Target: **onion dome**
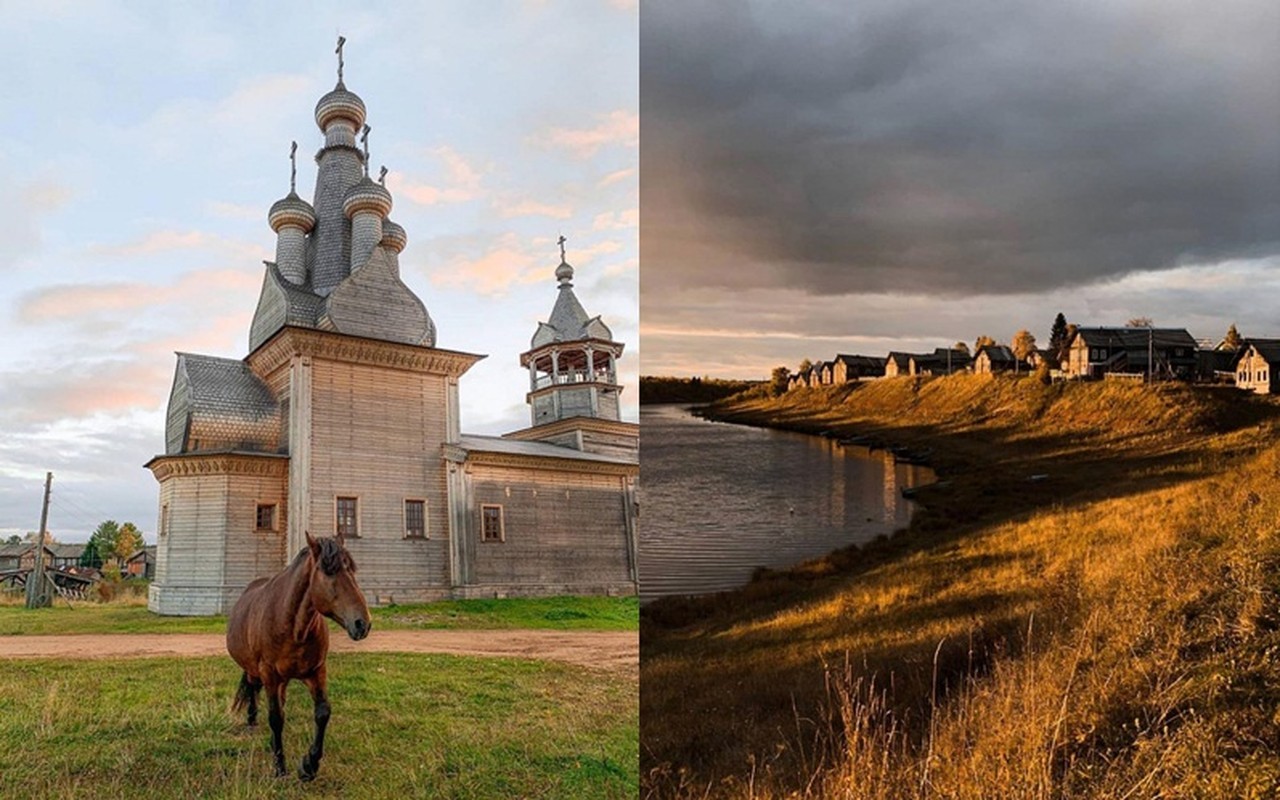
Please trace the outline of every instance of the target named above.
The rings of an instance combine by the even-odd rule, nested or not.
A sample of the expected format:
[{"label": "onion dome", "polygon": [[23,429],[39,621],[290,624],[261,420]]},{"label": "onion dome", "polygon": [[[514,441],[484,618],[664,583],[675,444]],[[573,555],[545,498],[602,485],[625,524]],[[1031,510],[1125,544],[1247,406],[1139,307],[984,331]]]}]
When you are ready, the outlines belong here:
[{"label": "onion dome", "polygon": [[382,226],[382,236],[381,245],[389,247],[397,253],[403,251],[407,244],[407,234],[404,228],[397,223],[388,219],[384,219]]},{"label": "onion dome", "polygon": [[566,262],[562,261],[555,271],[555,275],[558,281],[562,284],[569,284],[573,277],[574,271],[572,267]]},{"label": "onion dome", "polygon": [[334,89],[319,99],[315,111],[316,122],[321,130],[325,131],[332,120],[343,119],[352,123],[353,129],[359,130],[366,118],[365,105],[360,97],[346,89],[345,85],[340,81]]},{"label": "onion dome", "polygon": [[385,187],[373,181],[366,175],[346,193],[343,204],[343,212],[349,220],[362,211],[372,211],[384,218],[388,215],[392,207],[392,197]]},{"label": "onion dome", "polygon": [[268,216],[270,226],[277,234],[285,225],[293,225],[301,228],[304,232],[308,232],[314,227],[316,220],[316,215],[312,205],[299,197],[295,192],[291,191],[287,196],[279,200],[271,206]]}]

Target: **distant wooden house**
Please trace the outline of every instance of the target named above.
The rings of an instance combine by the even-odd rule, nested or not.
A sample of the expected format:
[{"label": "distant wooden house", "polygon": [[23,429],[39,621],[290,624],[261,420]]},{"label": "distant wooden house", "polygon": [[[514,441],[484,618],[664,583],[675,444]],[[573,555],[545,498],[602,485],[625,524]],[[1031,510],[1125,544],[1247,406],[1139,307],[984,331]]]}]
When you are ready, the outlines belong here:
[{"label": "distant wooden house", "polygon": [[834,361],[824,361],[817,368],[819,372],[819,383],[822,385],[831,385],[834,381]]},{"label": "distant wooden house", "polygon": [[892,351],[887,355],[884,375],[887,377],[892,377],[911,374],[911,360],[914,354],[902,352]]},{"label": "distant wooden house", "polygon": [[808,384],[810,388],[816,388],[822,385],[822,363],[814,364],[808,372]]},{"label": "distant wooden house", "polygon": [[869,356],[857,355],[838,354],[833,362],[833,382],[839,384],[866,378],[880,377],[884,375],[887,359]]},{"label": "distant wooden house", "polygon": [[[19,569],[34,569],[35,563],[35,548],[33,544],[27,543],[25,549],[20,556],[19,565]],[[47,567],[52,564],[55,554],[51,546],[47,545],[44,548],[44,562]]]},{"label": "distant wooden house", "polygon": [[154,577],[156,557],[156,546],[145,546],[136,551],[126,559],[124,572],[126,577],[151,579]]},{"label": "distant wooden house", "polygon": [[30,543],[22,543],[8,544],[0,545],[0,572],[15,570],[20,569],[22,556],[34,546]]},{"label": "distant wooden house", "polygon": [[1197,374],[1199,349],[1195,340],[1185,329],[1114,327],[1082,327],[1077,329],[1068,344],[1068,355],[1063,367],[1069,375],[1079,378],[1100,378],[1111,373],[1147,374],[1150,366],[1150,374],[1157,379],[1192,379]]},{"label": "distant wooden house", "polygon": [[1033,349],[1027,356],[1025,360],[1028,366],[1031,370],[1035,370],[1043,363],[1047,363],[1050,369],[1055,370],[1060,369],[1060,363],[1055,357],[1053,351],[1046,349]]},{"label": "distant wooden house", "polygon": [[1237,387],[1261,394],[1271,394],[1280,391],[1280,339],[1252,339],[1245,340],[1245,345],[1235,365],[1235,382]]},{"label": "distant wooden house", "polygon": [[977,352],[973,362],[973,372],[983,374],[990,374],[1008,372],[1030,372],[1030,365],[1025,361],[1016,357],[1010,347],[1002,345],[983,345]]},{"label": "distant wooden house", "polygon": [[77,566],[86,546],[84,543],[75,543],[71,544],[56,544],[49,546],[53,554],[50,564],[54,569],[64,569]]},{"label": "distant wooden house", "polygon": [[972,359],[966,351],[957,349],[938,348],[931,354],[913,354],[910,359],[910,374],[914,376],[949,375],[963,372],[969,369],[972,364]]}]

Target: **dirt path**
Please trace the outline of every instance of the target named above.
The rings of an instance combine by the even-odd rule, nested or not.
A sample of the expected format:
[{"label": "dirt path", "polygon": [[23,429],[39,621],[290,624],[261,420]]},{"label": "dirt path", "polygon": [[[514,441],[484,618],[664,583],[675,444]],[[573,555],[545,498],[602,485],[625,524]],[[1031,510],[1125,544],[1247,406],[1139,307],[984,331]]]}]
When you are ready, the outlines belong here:
[{"label": "dirt path", "polygon": [[[631,632],[517,630],[374,630],[366,640],[358,642],[334,635],[331,639],[331,649],[336,652],[387,652],[426,653],[553,660],[619,671],[638,670],[638,633]],[[0,636],[0,658],[59,658],[76,659],[172,656],[186,657],[226,655],[225,637],[221,634],[73,634],[69,635]]]}]

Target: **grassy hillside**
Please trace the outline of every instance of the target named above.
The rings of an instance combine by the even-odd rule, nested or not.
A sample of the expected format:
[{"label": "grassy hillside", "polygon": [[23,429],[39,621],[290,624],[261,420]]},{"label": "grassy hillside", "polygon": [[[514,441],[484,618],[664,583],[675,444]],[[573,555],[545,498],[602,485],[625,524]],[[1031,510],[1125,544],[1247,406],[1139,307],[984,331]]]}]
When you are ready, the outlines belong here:
[{"label": "grassy hillside", "polygon": [[841,435],[870,434],[889,442],[929,448],[944,486],[921,493],[923,506],[907,532],[859,550],[842,551],[784,573],[769,573],[736,594],[698,600],[662,600],[642,610],[642,775],[652,796],[997,797],[1267,797],[1280,789],[1280,573],[1279,407],[1272,401],[1228,390],[1110,383],[1043,385],[1035,381],[969,375],[925,380],[898,379],[722,404],[711,411],[719,418]]}]

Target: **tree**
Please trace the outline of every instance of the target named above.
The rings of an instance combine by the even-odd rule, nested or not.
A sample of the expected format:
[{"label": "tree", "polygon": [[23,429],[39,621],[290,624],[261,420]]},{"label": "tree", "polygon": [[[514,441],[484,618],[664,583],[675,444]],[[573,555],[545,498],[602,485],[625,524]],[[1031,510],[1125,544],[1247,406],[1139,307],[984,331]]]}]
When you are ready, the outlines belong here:
[{"label": "tree", "polygon": [[974,352],[976,353],[985,346],[992,346],[996,344],[996,342],[992,337],[985,335],[981,335],[975,340]]},{"label": "tree", "polygon": [[114,520],[104,520],[91,535],[86,548],[93,547],[100,566],[102,562],[109,561],[115,554],[116,541],[119,535],[120,527]]},{"label": "tree", "polygon": [[966,356],[970,354],[970,351],[967,344],[962,341],[957,341],[952,349],[963,352]]},{"label": "tree", "polygon": [[1221,345],[1224,350],[1235,351],[1241,349],[1244,345],[1244,339],[1239,333],[1234,322],[1229,327]]},{"label": "tree", "polygon": [[117,536],[113,555],[118,561],[122,562],[143,546],[143,539],[141,533],[132,522],[127,522],[120,526]]},{"label": "tree", "polygon": [[1149,317],[1145,316],[1141,316],[1127,320],[1126,327],[1137,328],[1150,328],[1154,326],[1153,320]]},{"label": "tree", "polygon": [[774,396],[778,396],[786,392],[790,376],[790,372],[788,368],[784,366],[779,366],[772,369],[770,385],[771,392]]},{"label": "tree", "polygon": [[99,551],[98,542],[91,538],[87,543],[78,562],[79,566],[88,568],[101,569],[103,563],[103,559]]},{"label": "tree", "polygon": [[22,537],[17,534],[13,534],[8,537],[7,542],[9,544],[20,544],[22,541]]},{"label": "tree", "polygon": [[1059,312],[1055,318],[1051,328],[1048,348],[1053,358],[1059,361],[1063,359],[1069,341],[1068,332],[1068,324],[1064,314]]},{"label": "tree", "polygon": [[798,368],[798,372],[802,373],[807,371],[812,368],[813,364],[810,360],[806,358],[800,362]]},{"label": "tree", "polygon": [[1011,348],[1015,356],[1019,359],[1026,359],[1035,349],[1036,339],[1028,330],[1024,329],[1017,332],[1014,336],[1011,342]]}]

